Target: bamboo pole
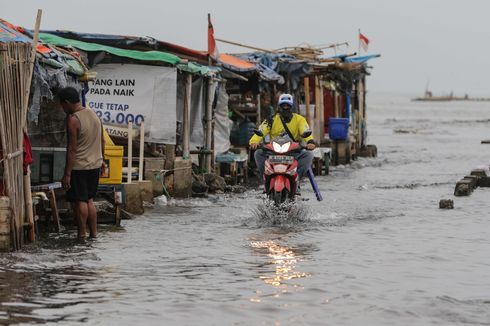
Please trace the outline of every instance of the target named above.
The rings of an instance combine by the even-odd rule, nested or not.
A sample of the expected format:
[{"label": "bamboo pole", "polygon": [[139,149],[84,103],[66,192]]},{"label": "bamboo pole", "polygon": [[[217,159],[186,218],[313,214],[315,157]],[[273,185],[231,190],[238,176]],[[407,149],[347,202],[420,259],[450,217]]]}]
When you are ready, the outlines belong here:
[{"label": "bamboo pole", "polygon": [[192,75],[188,72],[187,76],[185,88],[185,95],[186,97],[184,102],[183,121],[183,160],[189,159],[190,151],[190,113],[191,99],[192,79]]},{"label": "bamboo pole", "polygon": [[[31,59],[29,73],[29,78],[28,78],[25,96],[25,106],[23,110],[24,118],[24,130],[27,130],[27,115],[30,91],[30,87],[36,58],[36,52],[41,21],[42,14],[42,10],[38,9],[35,26],[32,51],[31,54]],[[27,167],[27,173],[24,177],[24,198],[26,206],[26,211],[27,223],[29,224],[28,239],[30,242],[34,242],[36,238],[35,231],[34,223],[33,208],[31,188],[31,174],[30,167]]]},{"label": "bamboo pole", "polygon": [[127,170],[128,168],[127,177],[127,183],[130,184],[132,183],[132,152],[133,130],[132,121],[128,121],[128,157]]},{"label": "bamboo pole", "polygon": [[[205,139],[205,150],[211,150],[213,133],[212,127],[213,121],[212,103],[213,97],[213,82],[211,78],[209,78],[207,88],[207,97],[205,117],[205,126],[206,130]],[[208,173],[211,172],[212,164],[214,160],[214,155],[215,154],[211,153],[206,154],[205,169]]]},{"label": "bamboo pole", "polygon": [[139,158],[139,162],[138,177],[138,181],[143,181],[143,177],[144,159],[144,131],[145,133],[144,121],[142,121],[140,127],[140,139]]}]

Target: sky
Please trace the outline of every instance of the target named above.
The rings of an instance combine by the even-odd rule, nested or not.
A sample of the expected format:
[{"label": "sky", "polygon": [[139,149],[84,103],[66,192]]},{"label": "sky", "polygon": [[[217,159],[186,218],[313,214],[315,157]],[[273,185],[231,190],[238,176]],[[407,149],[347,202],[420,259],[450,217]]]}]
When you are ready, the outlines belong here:
[{"label": "sky", "polygon": [[[86,0],[82,1],[64,0],[0,0],[0,17],[16,25],[33,28],[38,8],[43,10],[41,29],[50,30],[54,29],[98,33],[154,37],[158,39],[204,51],[207,46],[207,13],[211,13],[216,37],[266,49],[272,49],[303,44],[318,45],[349,41],[349,48],[341,48],[340,52],[352,53],[358,51],[358,29],[370,39],[368,52],[382,54],[381,58],[369,61],[373,69],[368,81],[369,91],[422,95],[427,85],[436,96],[452,92],[456,95],[485,96],[490,97],[489,77],[490,63],[487,58],[490,51],[490,1],[484,0],[451,1],[435,0],[359,0],[355,1],[305,0],[249,0],[245,1],[221,0],[150,1],[146,0]],[[247,52],[248,50],[218,42],[219,52]],[[332,50],[326,54],[334,54]]]}]

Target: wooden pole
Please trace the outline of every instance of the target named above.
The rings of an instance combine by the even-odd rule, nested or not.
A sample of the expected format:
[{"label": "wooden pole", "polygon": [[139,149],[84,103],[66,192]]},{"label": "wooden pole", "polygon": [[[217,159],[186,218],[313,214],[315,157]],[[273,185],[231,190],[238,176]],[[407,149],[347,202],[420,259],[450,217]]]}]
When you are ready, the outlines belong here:
[{"label": "wooden pole", "polygon": [[[212,126],[213,122],[212,101],[213,103],[213,82],[212,78],[209,78],[207,88],[207,97],[205,117],[205,126],[206,130],[205,139],[205,150],[211,150],[212,146],[213,130]],[[203,155],[207,156],[206,157],[205,162],[205,170],[209,173],[211,172],[212,164],[214,160],[214,154],[208,153]]]},{"label": "wooden pole", "polygon": [[320,141],[320,128],[319,124],[320,116],[320,108],[321,104],[320,95],[320,88],[319,77],[315,75],[315,104],[314,125],[314,136],[315,140],[319,145]]},{"label": "wooden pole", "polygon": [[143,173],[144,163],[144,143],[145,145],[144,138],[144,131],[145,133],[144,121],[142,121],[140,127],[140,139],[139,158],[139,164],[138,177],[138,181],[143,181],[143,177],[144,171]]},{"label": "wooden pole", "polygon": [[362,55],[361,54],[361,41],[360,34],[361,36],[360,27],[358,30],[358,56]]},{"label": "wooden pole", "polygon": [[132,146],[133,130],[132,121],[128,121],[128,155],[127,170],[128,168],[127,177],[127,183],[130,184],[132,183]]},{"label": "wooden pole", "polygon": [[257,101],[257,119],[256,124],[259,125],[260,125],[262,121],[261,112],[261,97],[260,90],[256,97]]},{"label": "wooden pole", "polygon": [[186,97],[184,102],[183,123],[183,160],[189,159],[190,151],[190,111],[191,101],[192,79],[192,75],[189,73],[187,73],[187,76],[185,88],[185,93]]},{"label": "wooden pole", "polygon": [[319,122],[320,136],[320,140],[319,144],[319,146],[325,137],[325,126],[324,107],[324,96],[323,91],[324,93],[323,81],[320,77],[319,80],[320,99],[319,116]]},{"label": "wooden pole", "polygon": [[[38,9],[36,20],[35,27],[32,50],[31,51],[31,58],[30,69],[29,74],[30,74],[25,91],[25,97],[24,102],[25,108],[23,109],[24,115],[24,130],[27,130],[27,115],[29,100],[30,92],[30,88],[34,66],[36,58],[36,52],[41,21],[42,14],[42,10]],[[31,172],[29,167],[27,167],[27,173],[24,177],[24,198],[26,207],[26,211],[27,223],[29,224],[28,239],[30,242],[34,242],[36,238],[35,231],[33,211],[33,206],[31,188]]]},{"label": "wooden pole", "polygon": [[310,93],[309,82],[309,78],[308,76],[304,78],[304,82],[305,102],[305,111],[306,119],[311,129],[313,127],[311,124],[310,102]]}]

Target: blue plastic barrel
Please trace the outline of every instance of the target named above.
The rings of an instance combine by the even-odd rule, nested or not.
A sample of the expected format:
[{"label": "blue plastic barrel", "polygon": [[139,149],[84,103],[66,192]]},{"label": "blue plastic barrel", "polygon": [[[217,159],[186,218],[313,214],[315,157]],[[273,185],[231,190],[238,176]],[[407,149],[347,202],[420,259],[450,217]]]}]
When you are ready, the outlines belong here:
[{"label": "blue plastic barrel", "polygon": [[344,118],[329,118],[329,138],[333,140],[345,140],[348,138],[349,120],[350,119]]}]

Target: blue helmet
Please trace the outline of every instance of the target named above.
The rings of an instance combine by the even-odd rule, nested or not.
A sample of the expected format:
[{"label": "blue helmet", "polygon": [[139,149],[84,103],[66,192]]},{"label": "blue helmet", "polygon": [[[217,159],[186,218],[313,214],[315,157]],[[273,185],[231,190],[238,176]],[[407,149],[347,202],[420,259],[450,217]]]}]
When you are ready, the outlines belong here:
[{"label": "blue helmet", "polygon": [[293,96],[289,94],[282,94],[279,98],[278,103],[279,108],[281,105],[286,104],[290,105],[292,108],[294,104],[293,97]]}]

